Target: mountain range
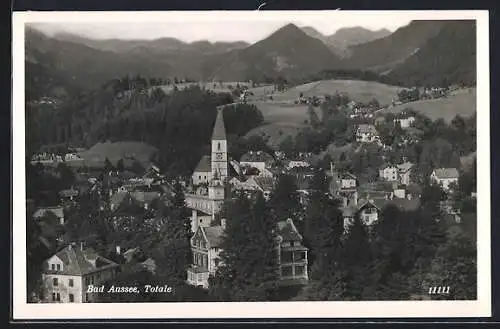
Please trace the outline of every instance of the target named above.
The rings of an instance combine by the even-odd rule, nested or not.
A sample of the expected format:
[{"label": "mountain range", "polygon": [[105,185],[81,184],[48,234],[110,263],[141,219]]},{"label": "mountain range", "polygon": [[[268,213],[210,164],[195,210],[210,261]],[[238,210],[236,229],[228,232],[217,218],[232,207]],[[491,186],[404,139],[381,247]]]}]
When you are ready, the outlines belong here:
[{"label": "mountain range", "polygon": [[323,70],[355,70],[372,71],[394,79],[394,84],[411,85],[415,83],[435,83],[445,78],[451,83],[461,81],[471,82],[475,80],[475,21],[413,21],[392,33],[387,30],[372,31],[359,27],[341,29],[328,37],[309,27],[299,28],[292,24],[287,24],[264,39],[252,44],[244,42],[214,42],[202,41],[189,43],[173,38],[164,38],[153,40],[124,40],[120,39],[98,40],[66,33],[60,33],[50,37],[33,28],[26,28],[26,44],[27,84],[34,90],[44,82],[37,91],[42,94],[59,87],[69,85],[83,89],[94,88],[110,79],[139,74],[146,77],[176,77],[193,79],[235,81],[248,80],[261,81],[281,76],[290,79],[299,79]]}]

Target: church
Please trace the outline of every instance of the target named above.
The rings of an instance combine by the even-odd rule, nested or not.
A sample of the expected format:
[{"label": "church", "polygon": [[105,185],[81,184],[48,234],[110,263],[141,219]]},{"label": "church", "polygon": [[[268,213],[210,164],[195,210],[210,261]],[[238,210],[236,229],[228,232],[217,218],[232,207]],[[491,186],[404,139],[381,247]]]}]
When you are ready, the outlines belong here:
[{"label": "church", "polygon": [[217,214],[221,211],[226,195],[226,187],[228,179],[228,152],[226,132],[224,123],[222,107],[218,108],[211,141],[211,154],[203,156],[192,174],[192,193],[186,194],[186,200],[187,206],[192,210],[191,223],[191,228],[194,234],[199,226],[210,227]]}]

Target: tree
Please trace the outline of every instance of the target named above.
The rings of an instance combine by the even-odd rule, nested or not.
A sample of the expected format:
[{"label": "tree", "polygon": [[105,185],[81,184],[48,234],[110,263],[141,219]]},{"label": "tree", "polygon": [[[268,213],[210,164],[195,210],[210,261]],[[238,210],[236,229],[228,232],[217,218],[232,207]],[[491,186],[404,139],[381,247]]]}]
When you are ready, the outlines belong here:
[{"label": "tree", "polygon": [[63,189],[68,188],[73,184],[75,179],[73,171],[65,164],[61,162],[58,166],[57,169],[57,173],[59,174],[60,178],[60,189]]},{"label": "tree", "polygon": [[218,301],[261,301],[270,300],[275,295],[277,287],[277,251],[274,220],[269,214],[263,196],[259,193],[254,203],[242,194],[232,203],[227,207],[227,217],[231,220],[227,222],[220,253],[221,264],[214,275],[209,281],[211,294]]},{"label": "tree", "polygon": [[273,212],[273,216],[278,220],[282,220],[288,218],[296,218],[300,215],[301,209],[297,192],[298,188],[293,177],[289,175],[285,174],[278,175],[276,186],[274,191],[271,196],[270,201],[270,207]]},{"label": "tree", "polygon": [[372,252],[368,233],[358,214],[356,215],[351,226],[349,227],[347,237],[344,244],[344,252],[342,260],[345,264],[347,273],[346,284],[346,296],[351,299],[360,300],[363,298],[363,292],[366,285],[366,278],[369,274],[369,266],[372,260]]},{"label": "tree", "polygon": [[123,173],[125,169],[124,167],[124,163],[123,159],[120,159],[117,163],[116,168],[118,172]]},{"label": "tree", "polygon": [[174,193],[171,210],[165,224],[164,235],[163,239],[158,248],[155,260],[157,263],[159,273],[165,276],[182,281],[186,280],[186,270],[191,258],[190,240],[191,234],[191,227],[189,215],[185,202],[185,198],[183,188],[179,181],[174,184]]}]

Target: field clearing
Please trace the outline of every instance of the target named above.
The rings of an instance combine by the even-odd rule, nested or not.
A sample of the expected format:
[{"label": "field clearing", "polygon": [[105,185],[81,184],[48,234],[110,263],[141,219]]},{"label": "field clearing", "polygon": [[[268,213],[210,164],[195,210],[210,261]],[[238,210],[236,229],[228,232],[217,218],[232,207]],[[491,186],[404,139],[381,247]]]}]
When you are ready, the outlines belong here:
[{"label": "field clearing", "polygon": [[121,159],[127,160],[134,159],[138,160],[142,165],[148,165],[152,156],[158,152],[156,148],[148,144],[140,142],[133,142],[121,141],[113,143],[111,142],[98,143],[89,149],[85,151],[78,153],[79,156],[83,158],[85,165],[91,166],[96,165],[96,166],[104,164],[106,158],[108,158],[111,163],[114,164]]},{"label": "field clearing", "polygon": [[274,148],[280,144],[283,140],[289,136],[295,137],[296,134],[302,129],[307,126],[303,124],[297,124],[282,122],[276,122],[262,125],[251,130],[246,136],[261,136],[269,139],[267,144]]},{"label": "field clearing", "polygon": [[453,92],[446,98],[439,98],[419,101],[403,104],[384,110],[380,113],[388,112],[397,113],[409,108],[421,113],[433,120],[443,118],[446,122],[450,122],[456,115],[460,115],[464,117],[470,116],[476,112],[476,91],[475,87],[470,89]]},{"label": "field clearing", "polygon": [[241,86],[246,86],[252,90],[260,88],[251,88],[251,83],[247,82],[222,82],[222,86],[219,82],[190,82],[186,83],[182,83],[165,85],[159,86],[164,92],[169,93],[173,91],[174,86],[181,90],[187,87],[194,86],[199,86],[200,88],[204,88],[211,91],[218,93],[230,93],[231,91],[230,87],[235,88],[238,83]]},{"label": "field clearing", "polygon": [[306,97],[330,95],[337,93],[344,93],[348,94],[349,98],[355,101],[362,102],[368,102],[375,97],[383,106],[391,103],[393,99],[397,97],[397,93],[401,88],[399,87],[386,85],[381,83],[371,81],[351,80],[322,80],[301,85],[290,89],[282,93],[277,93],[273,94],[273,99],[276,101],[293,101],[299,98],[301,93]]},{"label": "field clearing", "polygon": [[[282,123],[301,124],[305,124],[305,120],[309,121],[308,109],[308,105],[300,105],[284,103],[272,102],[251,102],[262,112],[265,123]],[[319,108],[318,111],[319,114]]]}]

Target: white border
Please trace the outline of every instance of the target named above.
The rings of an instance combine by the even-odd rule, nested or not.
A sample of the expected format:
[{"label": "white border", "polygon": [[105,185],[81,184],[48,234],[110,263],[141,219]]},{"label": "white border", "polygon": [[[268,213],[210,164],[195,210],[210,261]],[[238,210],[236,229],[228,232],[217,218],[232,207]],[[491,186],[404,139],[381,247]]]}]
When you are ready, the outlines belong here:
[{"label": "white border", "polygon": [[[13,199],[13,319],[18,320],[41,319],[85,319],[100,318],[137,319],[144,318],[185,319],[208,318],[350,318],[477,317],[491,317],[490,211],[489,82],[489,19],[487,11],[261,11],[233,11],[229,16],[227,11],[209,11],[205,12],[13,12]],[[343,19],[354,22],[365,16],[382,16],[389,20],[391,15],[405,15],[412,19],[436,20],[441,19],[477,19],[477,118],[480,128],[477,132],[478,194],[478,237],[477,241],[478,261],[478,301],[423,301],[315,302],[209,303],[143,303],[89,304],[26,304],[26,260],[25,182],[24,85],[24,24],[31,22],[94,22],[183,21],[232,21],[239,20],[268,21],[278,18],[293,20],[304,17]]]}]

